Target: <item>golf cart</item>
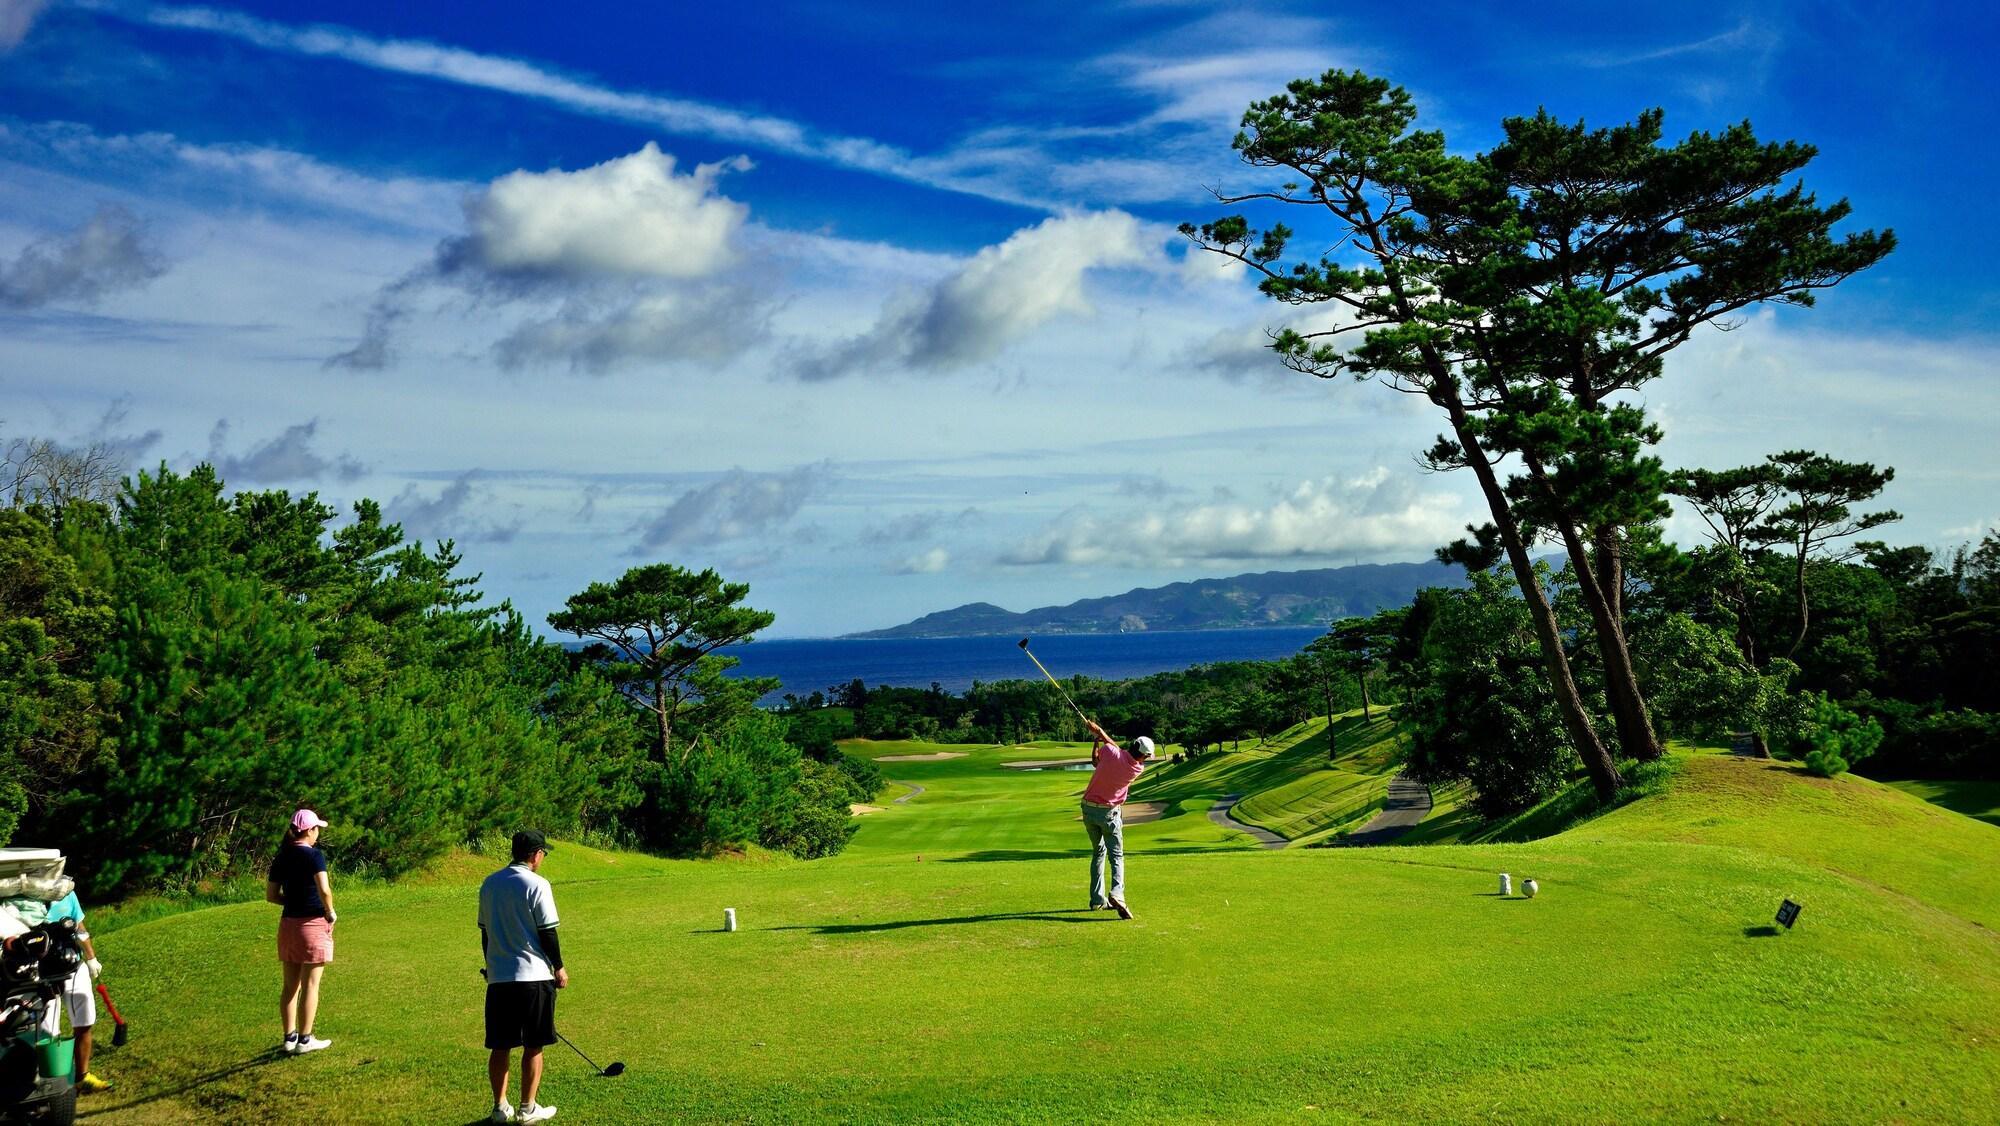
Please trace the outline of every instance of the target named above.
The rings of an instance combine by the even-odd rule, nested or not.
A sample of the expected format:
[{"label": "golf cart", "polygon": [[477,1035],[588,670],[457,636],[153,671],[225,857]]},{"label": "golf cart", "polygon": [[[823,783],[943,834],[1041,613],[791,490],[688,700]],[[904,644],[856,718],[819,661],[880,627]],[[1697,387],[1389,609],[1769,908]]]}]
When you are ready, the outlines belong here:
[{"label": "golf cart", "polygon": [[74,1121],[76,1093],[73,1083],[71,1041],[48,1036],[42,1028],[50,1006],[61,1006],[64,990],[84,957],[72,920],[46,921],[48,906],[70,892],[73,882],[63,874],[64,860],[55,849],[0,848],[0,1119],[68,1126]]}]

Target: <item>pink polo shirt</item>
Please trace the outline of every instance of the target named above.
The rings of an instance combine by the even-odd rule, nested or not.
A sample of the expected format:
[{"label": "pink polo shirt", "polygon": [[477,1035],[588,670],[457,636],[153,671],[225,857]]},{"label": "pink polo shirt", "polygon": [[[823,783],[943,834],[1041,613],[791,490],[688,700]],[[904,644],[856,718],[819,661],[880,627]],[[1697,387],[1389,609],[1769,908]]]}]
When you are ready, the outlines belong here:
[{"label": "pink polo shirt", "polygon": [[1096,747],[1096,765],[1089,783],[1083,795],[1083,801],[1115,807],[1124,804],[1131,784],[1144,771],[1143,763],[1115,744],[1104,742]]}]

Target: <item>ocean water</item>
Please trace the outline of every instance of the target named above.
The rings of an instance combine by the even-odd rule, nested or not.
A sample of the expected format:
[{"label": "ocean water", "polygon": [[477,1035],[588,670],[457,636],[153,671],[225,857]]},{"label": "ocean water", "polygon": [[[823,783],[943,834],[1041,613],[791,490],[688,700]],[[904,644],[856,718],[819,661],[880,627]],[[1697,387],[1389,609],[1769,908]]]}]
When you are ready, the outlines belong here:
[{"label": "ocean water", "polygon": [[[934,683],[951,692],[962,692],[974,682],[1041,678],[1041,674],[1018,646],[1019,636],[999,637],[858,640],[812,639],[757,641],[722,651],[741,660],[737,676],[777,676],[783,685],[763,702],[779,703],[787,692],[803,697],[861,678],[868,686],[927,687]],[[1325,631],[1319,627],[1276,628],[1055,635],[1032,638],[1029,647],[1055,677],[1082,675],[1104,679],[1126,679],[1220,661],[1277,659],[1294,654]]]}]

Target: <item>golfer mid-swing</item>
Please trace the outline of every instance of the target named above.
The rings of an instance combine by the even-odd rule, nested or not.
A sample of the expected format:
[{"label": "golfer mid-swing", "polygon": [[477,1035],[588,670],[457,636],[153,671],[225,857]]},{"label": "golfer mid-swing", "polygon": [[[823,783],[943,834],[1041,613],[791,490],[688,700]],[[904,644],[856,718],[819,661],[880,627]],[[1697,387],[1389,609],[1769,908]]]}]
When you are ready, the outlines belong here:
[{"label": "golfer mid-swing", "polygon": [[[1130,751],[1119,747],[1098,723],[1085,719],[1096,741],[1092,754],[1093,773],[1082,797],[1082,818],[1093,846],[1090,889],[1090,909],[1110,907],[1126,920],[1134,917],[1125,902],[1122,832],[1122,808],[1132,782],[1136,780],[1155,751],[1151,738],[1137,736]],[[1107,896],[1104,870],[1108,862],[1110,886]]]}]

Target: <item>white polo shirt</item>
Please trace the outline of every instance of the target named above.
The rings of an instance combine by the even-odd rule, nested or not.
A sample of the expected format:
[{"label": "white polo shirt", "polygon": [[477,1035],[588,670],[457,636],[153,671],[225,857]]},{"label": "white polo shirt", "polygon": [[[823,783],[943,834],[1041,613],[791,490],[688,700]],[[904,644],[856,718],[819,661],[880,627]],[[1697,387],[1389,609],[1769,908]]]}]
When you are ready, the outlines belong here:
[{"label": "white polo shirt", "polygon": [[559,919],[550,883],[521,863],[512,864],[492,874],[481,883],[478,922],[486,933],[486,966],[488,983],[549,981],[555,977],[548,960],[540,946],[537,931],[559,926]]}]

